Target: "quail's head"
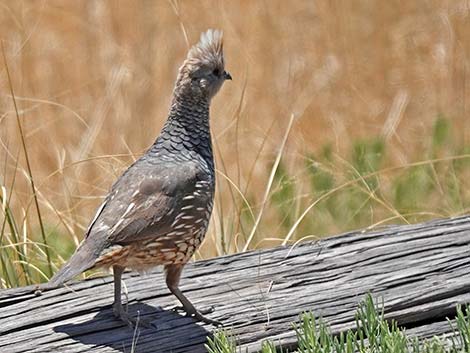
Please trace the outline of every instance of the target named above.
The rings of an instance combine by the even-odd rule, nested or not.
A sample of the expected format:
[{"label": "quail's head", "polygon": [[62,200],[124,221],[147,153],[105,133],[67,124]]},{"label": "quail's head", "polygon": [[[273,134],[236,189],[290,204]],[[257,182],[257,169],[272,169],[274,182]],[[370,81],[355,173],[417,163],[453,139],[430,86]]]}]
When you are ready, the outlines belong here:
[{"label": "quail's head", "polygon": [[201,35],[200,41],[189,50],[186,60],[180,68],[176,87],[180,94],[190,94],[194,97],[207,98],[210,100],[219,90],[225,80],[232,79],[229,73],[225,71],[223,52],[223,43],[222,32],[218,30],[209,30]]}]

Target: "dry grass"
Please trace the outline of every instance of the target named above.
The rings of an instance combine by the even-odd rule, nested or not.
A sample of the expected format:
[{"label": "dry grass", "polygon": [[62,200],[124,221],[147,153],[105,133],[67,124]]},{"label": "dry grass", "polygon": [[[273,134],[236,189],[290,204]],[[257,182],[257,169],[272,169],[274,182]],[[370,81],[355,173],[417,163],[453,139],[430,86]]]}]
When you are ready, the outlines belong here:
[{"label": "dry grass", "polygon": [[[12,1],[0,1],[0,37],[4,44],[40,206],[55,267],[73,251],[102,196],[122,170],[152,143],[166,117],[176,72],[190,43],[195,43],[201,31],[211,27],[224,29],[227,68],[235,79],[223,87],[212,108],[212,124],[219,174],[217,202],[209,234],[197,257],[208,257],[260,246],[265,247],[334,233],[356,227],[402,222],[466,213],[470,197],[468,158],[470,132],[469,97],[470,7],[467,1],[280,1],[74,1]],[[0,66],[0,181],[3,210],[1,218],[2,287],[46,279],[49,274],[45,251],[5,68],[3,62]],[[412,200],[400,201],[399,192],[411,194]],[[289,134],[282,152],[280,142]]]}]

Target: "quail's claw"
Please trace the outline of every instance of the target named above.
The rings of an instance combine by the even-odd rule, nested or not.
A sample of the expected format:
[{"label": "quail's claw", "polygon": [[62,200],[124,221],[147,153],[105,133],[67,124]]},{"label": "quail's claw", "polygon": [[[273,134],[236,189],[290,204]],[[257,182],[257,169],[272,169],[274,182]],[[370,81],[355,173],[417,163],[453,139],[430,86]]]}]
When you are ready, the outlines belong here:
[{"label": "quail's claw", "polygon": [[[209,314],[214,312],[215,310],[214,306],[209,306],[211,307],[208,307],[198,310],[199,313],[203,315]],[[188,316],[191,316],[195,314],[193,313],[190,314],[187,312],[191,310],[187,310],[182,306],[176,306],[171,309],[171,310],[175,312],[184,312],[188,314]]]},{"label": "quail's claw", "polygon": [[198,311],[193,316],[196,320],[209,324],[211,324],[218,327],[222,327],[223,325],[221,322],[216,320],[210,319],[206,317]]},{"label": "quail's claw", "polygon": [[204,309],[199,309],[198,312],[203,315],[209,314],[214,312],[215,310],[214,306],[209,306],[211,307],[202,308]]},{"label": "quail's claw", "polygon": [[185,312],[184,307],[182,306],[177,306],[179,305],[175,306],[169,310],[176,312]]},{"label": "quail's claw", "polygon": [[148,320],[140,318],[140,314],[139,311],[136,318],[134,318],[128,314],[127,310],[125,311],[121,306],[119,310],[119,308],[113,307],[113,312],[115,317],[123,322],[128,325],[131,329],[143,327],[141,328],[154,329],[157,327]]},{"label": "quail's claw", "polygon": [[211,313],[215,311],[215,309],[213,306],[199,310],[193,310],[193,308],[189,307],[190,308],[186,308],[183,306],[177,306],[173,308],[174,311],[185,312],[187,317],[191,317],[199,321],[216,326],[222,326],[224,325],[220,322],[216,320],[210,319],[204,316],[205,315]]}]

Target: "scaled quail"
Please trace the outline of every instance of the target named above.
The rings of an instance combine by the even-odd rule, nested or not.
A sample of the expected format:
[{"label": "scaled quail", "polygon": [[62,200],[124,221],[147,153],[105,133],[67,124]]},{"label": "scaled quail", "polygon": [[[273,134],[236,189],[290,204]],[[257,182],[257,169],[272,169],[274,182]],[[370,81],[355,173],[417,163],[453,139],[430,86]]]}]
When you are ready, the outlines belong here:
[{"label": "scaled quail", "polygon": [[121,302],[121,277],[125,267],[142,272],[158,265],[164,265],[167,287],[180,301],[185,312],[196,319],[210,324],[220,324],[204,316],[193,305],[178,287],[183,268],[203,240],[207,229],[213,205],[215,182],[214,165],[209,124],[209,109],[211,100],[230,76],[224,69],[222,32],[215,30],[209,30],[202,34],[199,42],[189,50],[187,57],[179,70],[167,121],[155,142],[144,155],[128,168],[114,184],[88,227],[85,238],[71,258],[46,286],[53,287],[60,285],[86,270],[99,267],[113,268],[114,278],[114,298],[113,311],[116,317],[133,326],[137,320],[128,315]]}]

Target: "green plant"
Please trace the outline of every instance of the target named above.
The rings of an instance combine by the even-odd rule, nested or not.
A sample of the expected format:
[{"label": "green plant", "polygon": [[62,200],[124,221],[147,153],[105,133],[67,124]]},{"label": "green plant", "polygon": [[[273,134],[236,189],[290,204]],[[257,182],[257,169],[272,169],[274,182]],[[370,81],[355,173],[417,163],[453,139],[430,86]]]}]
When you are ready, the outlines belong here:
[{"label": "green plant", "polygon": [[[364,353],[466,353],[470,346],[470,317],[468,313],[468,307],[464,310],[461,306],[457,307],[456,327],[453,327],[454,335],[450,346],[437,337],[421,341],[414,337],[407,336],[406,331],[400,328],[394,320],[390,321],[385,319],[383,308],[383,304],[374,301],[370,293],[359,305],[355,317],[355,327],[344,332],[334,335],[322,318],[317,318],[312,312],[301,314],[299,323],[294,324],[294,328],[297,338],[297,348],[294,352],[303,353],[353,353],[357,352]],[[226,331],[219,331],[208,342],[207,347],[210,353],[237,353],[236,340]],[[272,342],[264,342],[262,353],[282,352],[282,348],[277,346]]]},{"label": "green plant", "polygon": [[236,353],[237,351],[235,338],[226,331],[224,330],[219,330],[214,333],[213,337],[208,337],[208,342],[206,346],[208,353]]}]

